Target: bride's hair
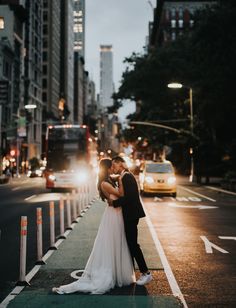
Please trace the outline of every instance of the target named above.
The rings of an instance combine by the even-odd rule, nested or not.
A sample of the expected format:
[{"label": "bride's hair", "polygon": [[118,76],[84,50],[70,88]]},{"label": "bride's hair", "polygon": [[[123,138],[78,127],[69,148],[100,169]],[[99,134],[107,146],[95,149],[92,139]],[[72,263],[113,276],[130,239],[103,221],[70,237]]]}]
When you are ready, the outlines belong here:
[{"label": "bride's hair", "polygon": [[112,165],[112,160],[107,158],[105,158],[100,161],[99,166],[98,182],[97,186],[99,193],[100,196],[103,201],[106,199],[105,195],[103,193],[101,188],[101,184],[103,181],[107,181],[109,180],[109,176],[108,169],[110,169]]}]

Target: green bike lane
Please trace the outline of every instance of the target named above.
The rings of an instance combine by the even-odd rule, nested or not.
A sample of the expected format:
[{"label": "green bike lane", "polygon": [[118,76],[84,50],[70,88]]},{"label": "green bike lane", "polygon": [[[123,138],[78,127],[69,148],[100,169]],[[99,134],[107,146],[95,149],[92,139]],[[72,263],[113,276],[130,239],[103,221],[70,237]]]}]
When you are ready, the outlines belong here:
[{"label": "green bike lane", "polygon": [[[25,287],[19,293],[19,287],[15,288],[9,295],[0,305],[0,307],[54,307],[58,306],[63,307],[110,307],[148,307],[167,307],[169,308],[182,307],[180,300],[172,294],[158,251],[157,251],[147,223],[145,218],[141,219],[139,225],[139,242],[142,249],[149,268],[151,270],[154,279],[146,286],[138,286],[135,284],[125,287],[112,289],[111,291],[103,295],[94,295],[79,293],[64,295],[60,295],[52,293],[52,287],[72,282],[79,278],[85,266],[93,246],[101,218],[105,208],[105,203],[96,199],[81,217],[77,219],[79,222],[72,225],[73,229],[67,236],[65,240],[60,240],[57,243],[58,249],[53,251],[51,255],[46,261],[45,265],[38,266],[36,273],[29,281],[30,285]],[[136,268],[136,277],[139,277],[139,272]]]}]

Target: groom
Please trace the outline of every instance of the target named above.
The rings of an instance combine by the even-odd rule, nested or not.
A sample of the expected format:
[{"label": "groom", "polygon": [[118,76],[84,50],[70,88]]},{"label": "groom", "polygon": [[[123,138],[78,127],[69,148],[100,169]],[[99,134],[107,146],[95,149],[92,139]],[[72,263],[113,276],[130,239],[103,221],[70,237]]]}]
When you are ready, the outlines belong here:
[{"label": "groom", "polygon": [[140,199],[138,187],[136,180],[133,174],[129,172],[129,171],[126,167],[125,161],[121,156],[117,156],[112,159],[112,166],[114,174],[120,174],[124,190],[124,196],[112,201],[113,207],[122,207],[126,237],[132,259],[134,264],[134,258],[137,263],[140,271],[142,274],[139,279],[136,283],[139,285],[144,285],[152,280],[152,276],[148,269],[141,249],[137,241],[138,235],[138,226],[139,218],[144,217],[145,215]]}]

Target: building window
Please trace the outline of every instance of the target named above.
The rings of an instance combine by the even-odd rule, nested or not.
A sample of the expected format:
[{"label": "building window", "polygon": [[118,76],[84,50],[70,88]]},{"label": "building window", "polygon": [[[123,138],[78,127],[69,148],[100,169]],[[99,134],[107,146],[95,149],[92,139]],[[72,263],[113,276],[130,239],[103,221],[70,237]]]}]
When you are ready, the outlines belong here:
[{"label": "building window", "polygon": [[174,41],[176,40],[176,34],[177,33],[173,32],[171,34],[171,40]]},{"label": "building window", "polygon": [[176,20],[173,20],[172,18],[171,23],[171,28],[176,28]]},{"label": "building window", "polygon": [[4,29],[4,18],[2,17],[0,17],[0,30],[3,29]]},{"label": "building window", "polygon": [[183,20],[179,19],[181,20],[178,20],[178,22],[179,28],[183,28]]},{"label": "building window", "polygon": [[190,27],[193,27],[194,25],[194,20],[190,20]]}]

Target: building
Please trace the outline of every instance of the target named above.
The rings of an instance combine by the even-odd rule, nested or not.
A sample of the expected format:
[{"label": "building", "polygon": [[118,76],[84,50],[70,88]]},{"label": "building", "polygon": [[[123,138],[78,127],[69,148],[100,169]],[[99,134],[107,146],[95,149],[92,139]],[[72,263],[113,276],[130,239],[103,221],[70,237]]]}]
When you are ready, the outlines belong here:
[{"label": "building", "polygon": [[60,72],[61,70],[60,79],[60,88],[61,98],[63,98],[65,102],[64,107],[64,116],[63,120],[70,121],[68,122],[73,122],[74,106],[74,30],[73,32],[74,26],[74,0],[61,0],[61,25],[60,29],[61,33],[61,59]]},{"label": "building", "polygon": [[195,24],[194,16],[196,11],[213,5],[218,2],[215,0],[210,0],[206,1],[202,0],[182,1],[178,0],[172,1],[173,0],[166,1],[162,0],[158,0],[156,7],[154,11],[154,20],[152,30],[150,37],[149,46],[149,51],[151,52],[157,48],[162,45],[176,40],[177,37],[183,35],[184,32],[189,31],[194,28],[194,22]]},{"label": "building", "polygon": [[43,108],[42,95],[42,46],[43,39],[42,32],[43,26],[42,22],[43,6],[43,0],[26,0],[27,20],[25,26],[25,51],[24,74],[24,83],[25,87],[24,96],[24,104],[28,111],[28,130],[27,134],[28,152],[28,159],[35,157],[40,158],[42,150],[42,112]]},{"label": "building", "polygon": [[74,0],[74,123],[84,124],[85,111],[86,103],[86,91],[87,84],[86,86],[87,78],[85,72],[85,60],[84,62],[85,56],[85,0]]},{"label": "building", "polygon": [[85,57],[85,0],[74,0],[74,50],[75,52],[79,52],[80,56]]},{"label": "building", "polygon": [[25,141],[18,134],[17,126],[21,110],[24,110],[24,29],[24,25],[27,16],[23,1],[5,1],[1,0],[0,3],[0,159],[1,173],[5,166],[1,164],[3,159],[9,162],[10,156],[10,149],[15,150],[11,152],[16,154],[12,158],[12,167],[14,166],[18,173],[20,165],[21,151],[20,143]]},{"label": "building", "polygon": [[60,26],[61,20],[61,6],[60,1],[54,0],[48,1],[44,0],[43,3],[43,91],[42,96],[44,112],[44,117],[43,121],[46,123],[51,123],[55,121],[59,121],[59,112],[58,105],[60,98],[60,77],[61,73],[60,69],[60,65],[61,36]]},{"label": "building", "polygon": [[112,95],[114,91],[113,78],[113,56],[112,45],[100,45],[100,99],[99,103],[101,108],[103,109],[105,108],[113,105],[113,102]]}]

